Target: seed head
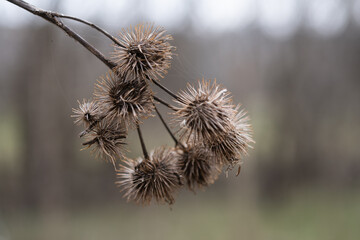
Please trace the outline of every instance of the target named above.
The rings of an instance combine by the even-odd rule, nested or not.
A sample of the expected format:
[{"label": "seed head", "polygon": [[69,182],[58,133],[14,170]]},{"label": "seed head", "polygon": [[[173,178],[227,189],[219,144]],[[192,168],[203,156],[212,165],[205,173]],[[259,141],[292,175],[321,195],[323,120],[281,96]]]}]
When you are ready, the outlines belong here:
[{"label": "seed head", "polygon": [[72,109],[72,110],[74,114],[70,116],[75,118],[75,119],[74,123],[78,125],[82,124],[86,127],[88,127],[93,123],[99,120],[101,113],[101,112],[97,103],[98,102],[83,99],[83,102],[78,101],[79,107],[78,109]]},{"label": "seed head", "polygon": [[119,187],[123,187],[124,195],[129,200],[135,201],[137,204],[148,205],[154,197],[158,203],[167,203],[171,205],[175,202],[173,195],[177,189],[181,188],[182,181],[177,162],[179,155],[175,150],[163,147],[159,147],[150,154],[149,159],[140,158],[137,160],[125,159],[126,166],[121,166],[120,170],[118,171],[117,176],[120,180],[116,182]]},{"label": "seed head", "polygon": [[235,111],[237,112],[231,120],[232,128],[222,135],[212,141],[208,143],[211,149],[214,153],[218,160],[224,164],[228,164],[230,169],[241,162],[242,156],[247,153],[248,148],[251,147],[251,143],[254,143],[252,136],[252,130],[251,125],[249,122],[249,118],[244,110],[239,110],[241,106],[236,106]]},{"label": "seed head", "polygon": [[112,57],[117,64],[116,70],[122,73],[135,75],[139,79],[143,79],[147,77],[151,79],[158,79],[158,76],[163,77],[163,75],[167,73],[167,69],[170,67],[170,63],[175,47],[171,46],[168,41],[173,39],[171,35],[165,35],[165,29],[161,27],[155,27],[151,24],[139,24],[132,28],[122,29],[122,32],[120,32],[118,41],[123,45],[123,47],[116,44]]},{"label": "seed head", "polygon": [[204,80],[198,82],[198,89],[188,84],[187,91],[179,92],[179,99],[175,100],[178,105],[175,115],[176,119],[181,122],[182,130],[181,138],[191,135],[194,142],[204,141],[211,142],[219,136],[225,134],[231,127],[231,118],[234,114],[233,106],[231,103],[231,99],[226,89],[222,89],[216,82],[212,83]]},{"label": "seed head", "polygon": [[121,121],[126,123],[126,126],[133,126],[139,123],[140,119],[148,117],[154,109],[154,105],[153,101],[152,92],[148,85],[144,80],[140,81],[134,80],[125,81],[124,78],[116,76],[113,72],[109,72],[106,76],[101,78],[96,85],[94,94],[99,103],[104,109],[107,118],[111,121]]},{"label": "seed head", "polygon": [[96,124],[86,136],[87,141],[83,145],[89,147],[93,147],[92,152],[94,152],[97,157],[101,157],[105,160],[112,162],[115,168],[115,163],[116,159],[123,156],[122,151],[123,153],[125,143],[126,135],[127,137],[127,132],[123,124],[116,124],[108,121],[105,119],[100,122]]},{"label": "seed head", "polygon": [[214,154],[207,148],[201,144],[198,144],[193,146],[188,146],[183,149],[179,150],[180,154],[179,165],[187,184],[189,189],[193,191],[195,190],[195,186],[202,188],[214,183],[221,171],[221,164],[217,163]]}]

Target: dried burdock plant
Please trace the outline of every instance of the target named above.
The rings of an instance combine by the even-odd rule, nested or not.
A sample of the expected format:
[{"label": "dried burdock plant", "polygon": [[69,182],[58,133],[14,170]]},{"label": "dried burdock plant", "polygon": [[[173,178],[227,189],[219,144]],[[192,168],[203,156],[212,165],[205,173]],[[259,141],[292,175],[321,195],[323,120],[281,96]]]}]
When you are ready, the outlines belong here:
[{"label": "dried burdock plant", "polygon": [[203,80],[198,82],[198,88],[188,85],[187,91],[182,91],[179,95],[181,99],[175,100],[179,107],[176,108],[175,119],[181,122],[181,138],[194,144],[200,142],[207,147],[213,153],[219,164],[224,164],[228,165],[228,169],[230,169],[240,162],[253,140],[251,135],[252,131],[244,110],[239,111],[241,106],[234,107],[230,94],[226,89],[222,88],[214,82],[206,81]]},{"label": "dried burdock plant", "polygon": [[139,123],[141,118],[145,118],[151,115],[154,108],[153,98],[153,94],[147,82],[144,80],[139,81],[134,79],[128,80],[124,77],[120,77],[116,75],[111,71],[100,79],[96,85],[94,94],[96,99],[102,107],[104,113],[109,121],[121,122],[125,122],[126,126],[134,126]]},{"label": "dried burdock plant", "polygon": [[179,147],[178,149],[180,156],[178,163],[187,185],[190,190],[194,191],[196,186],[199,188],[204,188],[213,183],[218,177],[221,171],[222,166],[221,163],[217,162],[215,156],[208,148],[201,144],[194,145],[189,145],[183,148]]},{"label": "dried burdock plant", "polygon": [[243,109],[239,111],[240,106],[236,107],[237,114],[233,118],[231,122],[233,126],[229,131],[215,139],[210,143],[208,143],[211,150],[215,155],[218,161],[228,166],[227,170],[231,170],[236,164],[240,166],[243,156],[247,154],[248,149],[251,148],[251,144],[255,142],[252,138],[252,129],[249,123],[249,119],[246,115],[246,113]]},{"label": "dried burdock plant", "polygon": [[154,199],[159,203],[166,203],[171,204],[175,203],[174,194],[182,185],[182,181],[177,161],[178,161],[179,155],[173,148],[167,148],[163,146],[158,148],[149,154],[149,159],[140,158],[136,160],[128,159],[126,160],[126,165],[121,166],[117,174],[119,181],[115,182],[122,188],[125,193],[124,195],[127,199],[143,205],[147,205]]},{"label": "dried burdock plant", "polygon": [[116,70],[121,73],[134,75],[139,79],[149,78],[152,79],[158,79],[159,76],[162,77],[166,74],[171,62],[172,57],[175,47],[170,45],[169,41],[173,39],[171,35],[165,34],[165,30],[161,27],[155,27],[151,24],[139,24],[132,28],[122,29],[122,32],[120,32],[118,40],[122,45],[114,44],[115,49],[111,56],[117,65]]},{"label": "dried burdock plant", "polygon": [[[252,137],[252,129],[245,111],[234,105],[230,93],[215,82],[202,80],[195,86],[188,84],[187,89],[176,94],[171,91],[160,83],[159,78],[164,76],[169,68],[175,47],[171,46],[169,42],[173,38],[161,27],[155,27],[150,24],[141,24],[122,30],[117,39],[96,25],[78,18],[44,10],[35,7],[21,0],[7,0],[10,2],[52,23],[63,30],[105,64],[111,70],[95,84],[94,100],[79,102],[79,109],[73,109],[74,122],[79,125],[83,124],[86,129],[79,134],[86,139],[83,145],[91,149],[99,157],[111,162],[116,170],[118,179],[117,184],[125,192],[124,196],[129,200],[144,205],[153,202],[173,204],[175,200],[174,195],[180,187],[186,184],[189,189],[193,191],[197,188],[203,188],[211,184],[216,180],[224,165],[229,169],[240,163],[253,142]],[[143,137],[140,125],[142,120],[152,115],[154,109],[175,143],[175,148],[159,147],[148,154]],[[111,55],[114,62],[106,58],[102,53],[62,22],[62,17],[86,24],[103,34],[113,42],[115,48]],[[128,159],[124,153],[127,134],[134,126],[137,130],[142,150],[144,155],[136,160]],[[180,123],[179,132],[179,140],[168,126],[161,114],[155,106],[156,102],[160,103],[172,110],[175,122]],[[176,107],[157,97],[151,89],[152,83],[168,94],[174,99]],[[117,161],[121,161],[119,171],[117,167]]]},{"label": "dried burdock plant", "polygon": [[110,161],[116,169],[116,159],[123,157],[123,153],[125,145],[125,141],[127,134],[124,124],[116,124],[112,122],[107,121],[104,119],[95,125],[86,136],[87,141],[82,144],[88,148],[92,147],[92,151],[96,156],[101,158],[107,161]]},{"label": "dried burdock plant", "polygon": [[90,101],[83,99],[83,102],[78,101],[79,107],[78,109],[72,109],[74,114],[70,116],[75,118],[74,123],[79,125],[83,124],[85,127],[89,127],[92,124],[98,121],[101,117],[101,112],[98,105],[96,101],[92,100]]},{"label": "dried burdock plant", "polygon": [[211,142],[208,143],[211,150],[215,155],[220,162],[227,165],[229,169],[232,169],[236,164],[240,164],[242,157],[246,154],[248,150],[254,142],[252,138],[252,129],[249,123],[249,119],[245,110],[240,110],[240,104],[234,110],[237,112],[231,120],[232,127],[224,134],[220,135]]},{"label": "dried burdock plant", "polygon": [[232,101],[226,89],[222,89],[215,81],[213,83],[203,80],[198,82],[198,86],[197,88],[189,84],[186,91],[181,91],[179,94],[179,100],[174,101],[179,105],[176,108],[175,117],[180,123],[182,127],[181,139],[190,135],[195,142],[211,142],[220,135],[225,134],[231,127],[231,119],[234,114]]}]

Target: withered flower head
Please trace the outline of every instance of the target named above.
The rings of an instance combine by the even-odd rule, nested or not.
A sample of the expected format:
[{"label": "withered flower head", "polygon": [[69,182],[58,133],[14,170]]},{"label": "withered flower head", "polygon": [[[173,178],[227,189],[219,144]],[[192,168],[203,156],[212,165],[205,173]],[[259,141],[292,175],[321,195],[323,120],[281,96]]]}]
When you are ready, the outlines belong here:
[{"label": "withered flower head", "polygon": [[70,116],[75,118],[75,119],[74,123],[79,125],[83,123],[85,127],[88,127],[93,123],[99,120],[101,112],[97,103],[98,102],[92,101],[94,100],[88,101],[84,99],[83,98],[83,102],[78,101],[79,107],[78,109],[72,109],[72,110],[74,114]]},{"label": "withered flower head", "polygon": [[123,156],[122,151],[123,153],[125,143],[126,135],[127,137],[127,132],[123,124],[115,124],[104,119],[100,122],[96,124],[86,136],[87,141],[82,144],[88,147],[93,147],[92,152],[94,152],[96,156],[103,158],[103,159],[111,162],[116,169],[116,162],[115,164],[116,159]]},{"label": "withered flower head", "polygon": [[187,184],[189,189],[193,191],[195,190],[195,186],[202,188],[214,183],[221,171],[221,163],[216,162],[214,154],[207,148],[201,144],[197,144],[193,146],[188,146],[183,149],[179,150],[180,154],[179,165]]},{"label": "withered flower head", "polygon": [[106,113],[106,117],[110,119],[110,121],[115,121],[118,119],[125,122],[127,126],[134,125],[139,122],[141,118],[149,117],[154,108],[152,92],[147,83],[148,82],[134,80],[124,81],[123,77],[116,76],[111,70],[106,76],[101,78],[96,85],[94,93],[95,97]]},{"label": "withered flower head", "polygon": [[236,113],[231,120],[232,128],[224,134],[213,140],[210,144],[210,148],[214,153],[218,160],[220,160],[224,164],[228,164],[230,169],[241,162],[242,156],[247,153],[248,148],[251,147],[251,143],[254,143],[252,136],[252,130],[250,122],[249,124],[249,119],[246,115],[246,111],[242,110],[239,111],[240,107],[238,105],[235,109]]},{"label": "withered flower head", "polygon": [[165,29],[161,27],[155,27],[151,24],[139,24],[132,28],[122,29],[119,35],[119,42],[124,46],[114,45],[115,49],[112,55],[113,60],[117,63],[117,71],[122,73],[131,74],[141,79],[147,77],[151,79],[158,79],[158,76],[163,77],[163,75],[167,73],[167,69],[170,67],[170,63],[175,47],[171,46],[168,41],[173,39],[171,35],[165,35]]},{"label": "withered flower head", "polygon": [[204,80],[198,82],[198,89],[188,84],[187,91],[183,91],[179,93],[179,99],[175,100],[178,105],[175,115],[176,119],[181,122],[181,125],[183,129],[181,137],[193,135],[193,139],[195,142],[202,141],[211,142],[220,135],[226,133],[231,127],[231,118],[234,114],[233,106],[229,93],[226,89],[222,89],[216,82],[212,83]]},{"label": "withered flower head", "polygon": [[139,158],[138,160],[126,159],[127,166],[121,166],[120,170],[118,171],[117,176],[120,180],[116,182],[119,187],[123,187],[124,195],[129,200],[135,201],[137,204],[148,205],[153,198],[159,203],[165,203],[172,204],[176,201],[173,196],[176,190],[180,188],[182,184],[181,176],[179,172],[177,161],[179,157],[178,153],[171,148],[159,147],[154,150],[150,155],[148,159]]}]

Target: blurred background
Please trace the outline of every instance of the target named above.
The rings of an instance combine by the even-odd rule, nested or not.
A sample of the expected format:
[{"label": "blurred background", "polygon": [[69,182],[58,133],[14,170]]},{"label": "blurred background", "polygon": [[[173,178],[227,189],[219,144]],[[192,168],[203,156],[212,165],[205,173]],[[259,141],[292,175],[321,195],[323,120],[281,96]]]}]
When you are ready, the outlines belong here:
[{"label": "blurred background", "polygon": [[[112,166],[92,157],[89,151],[79,151],[82,147],[78,134],[83,129],[73,125],[71,108],[77,107],[77,99],[90,98],[97,78],[108,70],[106,66],[57,27],[5,1],[0,1],[0,240],[28,239],[204,239],[317,239],[357,239],[360,235],[360,106],[360,0],[174,0],[92,1],[70,0],[28,0],[36,6],[89,20],[104,28],[114,35],[122,28],[142,22],[151,22],[165,27],[174,37],[173,45],[177,47],[177,55],[167,76],[161,82],[175,92],[200,78],[215,79],[232,92],[235,101],[243,104],[252,120],[256,144],[244,161],[241,173],[237,178],[233,170],[227,179],[223,173],[219,180],[205,191],[194,193],[181,190],[173,207],[155,205],[144,208],[125,201],[113,183],[116,179]],[[144,124],[145,141],[149,149],[164,144],[174,144],[157,118],[149,118]],[[74,22],[63,20],[107,56],[112,49],[110,41],[92,29]],[[128,140],[129,157],[142,155],[136,134],[131,133]],[[172,101],[155,86],[154,90],[163,98]],[[169,119],[166,108],[159,106],[160,110]]]}]

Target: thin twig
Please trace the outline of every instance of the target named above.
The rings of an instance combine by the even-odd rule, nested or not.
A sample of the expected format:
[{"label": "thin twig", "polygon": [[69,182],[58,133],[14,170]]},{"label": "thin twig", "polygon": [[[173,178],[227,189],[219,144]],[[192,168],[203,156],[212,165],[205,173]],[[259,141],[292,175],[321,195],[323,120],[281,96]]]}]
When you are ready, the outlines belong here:
[{"label": "thin twig", "polygon": [[139,125],[137,123],[137,130],[141,145],[142,151],[143,151],[144,159],[149,160],[149,157],[145,144],[142,134],[141,130]]},{"label": "thin twig", "polygon": [[154,100],[155,100],[160,103],[172,110],[175,111],[176,111],[176,108],[168,103],[161,99],[156,96],[153,96]]},{"label": "thin twig", "polygon": [[[92,53],[106,65],[112,70],[116,65],[115,63],[109,60],[99,51],[93,46],[89,43],[83,38],[68,27],[61,21],[57,18],[68,18],[77,21],[81,22],[94,28],[102,33],[108,37],[118,45],[124,47],[118,41],[104,30],[97,26],[91,23],[81,19],[74,17],[64,15],[59,13],[43,10],[36,7],[24,1],[20,0],[6,0],[28,11],[33,14],[41,17],[57,26],[63,30],[71,37],[82,45]],[[180,102],[181,100],[179,97],[167,88],[161,84],[158,80],[153,79],[152,82],[171,96]]]},{"label": "thin twig", "polygon": [[171,136],[174,141],[176,145],[180,145],[183,149],[184,148],[183,146],[177,139],[171,131],[167,124],[163,118],[161,114],[156,107],[157,106],[154,106],[155,110],[157,113],[161,121],[168,132],[170,136]]},{"label": "thin twig", "polygon": [[103,34],[111,40],[120,47],[125,48],[125,46],[120,43],[116,38],[103,29],[92,23],[85,20],[81,19],[75,17],[62,14],[54,12],[52,12],[54,16],[61,18],[65,18],[80,22],[93,28]]},{"label": "thin twig", "polygon": [[89,43],[83,38],[68,27],[61,21],[58,19],[56,15],[60,15],[60,14],[40,9],[24,1],[20,0],[7,0],[7,1],[16,5],[28,11],[33,14],[41,17],[57,26],[67,33],[70,37],[74,39],[87,49],[100,60],[111,69],[113,69],[116,65],[116,64],[109,60],[99,51],[93,46]]},{"label": "thin twig", "polygon": [[161,84],[158,80],[152,79],[152,82],[167,93],[174,98],[179,101],[182,102],[182,100],[175,94],[170,90]]}]

